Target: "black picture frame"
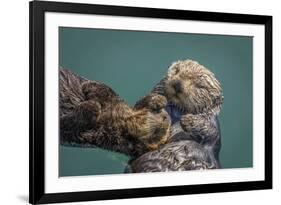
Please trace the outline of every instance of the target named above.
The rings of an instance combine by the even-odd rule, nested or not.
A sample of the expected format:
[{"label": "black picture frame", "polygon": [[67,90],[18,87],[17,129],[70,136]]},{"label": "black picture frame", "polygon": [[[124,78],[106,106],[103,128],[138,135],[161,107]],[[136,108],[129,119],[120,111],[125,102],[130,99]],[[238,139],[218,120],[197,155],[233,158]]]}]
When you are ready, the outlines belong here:
[{"label": "black picture frame", "polygon": [[[29,3],[30,21],[30,32],[29,30],[30,54],[30,87],[30,105],[29,109],[30,123],[30,139],[29,150],[30,154],[29,175],[29,202],[34,204],[82,201],[114,199],[175,195],[205,193],[224,192],[248,190],[272,189],[272,16],[207,12],[146,8],[97,5],[89,4],[33,1]],[[45,109],[45,92],[44,65],[45,61],[44,56],[44,44],[45,34],[44,21],[46,12],[53,12],[91,14],[97,14],[119,16],[148,17],[153,18],[191,20],[215,22],[258,24],[265,26],[265,134],[265,180],[261,181],[255,181],[228,183],[192,185],[128,189],[99,191],[72,192],[70,193],[45,193],[45,183],[44,179],[45,175],[44,154]]]}]

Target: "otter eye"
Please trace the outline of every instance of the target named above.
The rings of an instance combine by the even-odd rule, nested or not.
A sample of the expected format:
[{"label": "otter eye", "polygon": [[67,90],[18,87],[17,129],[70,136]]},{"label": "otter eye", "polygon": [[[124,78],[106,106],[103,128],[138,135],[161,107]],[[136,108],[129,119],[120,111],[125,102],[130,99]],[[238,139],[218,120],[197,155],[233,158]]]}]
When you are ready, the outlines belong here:
[{"label": "otter eye", "polygon": [[196,87],[200,89],[204,89],[205,87],[205,86],[201,84],[197,84]]},{"label": "otter eye", "polygon": [[[200,89],[203,89],[207,87],[205,85],[203,80],[203,83],[202,80],[204,78],[200,78],[198,82],[196,83],[196,87]],[[201,81],[201,82],[200,83],[200,81]]]}]

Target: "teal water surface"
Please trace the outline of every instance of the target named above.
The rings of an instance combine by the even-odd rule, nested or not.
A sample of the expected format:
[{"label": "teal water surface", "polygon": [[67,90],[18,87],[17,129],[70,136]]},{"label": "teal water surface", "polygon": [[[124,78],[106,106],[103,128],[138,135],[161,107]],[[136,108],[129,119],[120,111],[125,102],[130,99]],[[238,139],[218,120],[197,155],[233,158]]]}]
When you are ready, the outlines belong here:
[{"label": "teal water surface", "polygon": [[76,147],[60,146],[60,159],[59,176],[67,176],[80,175],[78,176],[87,175],[115,174],[122,173],[124,172],[124,168],[127,164],[129,158],[125,155],[119,153],[113,152],[99,148],[84,148]]},{"label": "teal water surface", "polygon": [[[252,167],[253,160],[252,147],[253,138],[252,133],[252,82],[252,54],[253,38],[248,36],[232,36],[152,32],[92,29],[60,27],[59,32],[59,65],[67,68],[80,75],[92,80],[102,81],[112,88],[127,102],[132,106],[140,98],[149,92],[154,85],[164,76],[170,64],[176,60],[191,59],[196,60],[211,70],[221,82],[225,99],[219,118],[221,127],[222,141],[222,148],[220,154],[221,163],[224,168],[235,168]],[[60,176],[67,176],[122,173],[129,158],[120,154],[100,149],[64,147],[60,146]]]}]

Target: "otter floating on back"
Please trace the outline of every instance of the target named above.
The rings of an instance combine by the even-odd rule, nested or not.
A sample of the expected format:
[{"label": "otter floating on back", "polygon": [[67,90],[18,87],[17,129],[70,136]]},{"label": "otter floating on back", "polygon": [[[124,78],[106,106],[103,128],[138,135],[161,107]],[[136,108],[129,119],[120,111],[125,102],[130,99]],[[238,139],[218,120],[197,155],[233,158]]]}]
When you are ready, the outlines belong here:
[{"label": "otter floating on back", "polygon": [[190,135],[183,131],[178,122],[173,125],[173,130],[174,132],[168,143],[164,145],[157,150],[151,151],[144,154],[136,159],[129,161],[129,165],[127,165],[125,172],[127,173],[160,172],[176,171],[197,170],[215,169],[220,167],[213,153],[214,152],[210,152],[201,145],[192,139]]},{"label": "otter floating on back", "polygon": [[[140,109],[130,107],[109,87],[105,84],[94,81],[90,81],[75,74],[65,69],[60,69],[60,87],[59,91],[60,95],[60,140],[61,144],[77,144],[86,146],[95,145],[107,149],[123,153],[133,157],[137,157],[146,152],[157,149],[160,145],[165,143],[170,135],[170,119],[168,113],[163,109],[166,105],[167,101],[163,96],[158,95],[154,95],[155,99],[151,99],[150,104]],[[159,111],[154,113],[155,105]]]},{"label": "otter floating on back", "polygon": [[[154,88],[151,93],[142,99],[149,98],[150,95],[159,94],[165,96],[168,102],[166,109],[172,120],[172,135],[168,143],[164,145],[158,150],[147,153],[137,159],[130,162],[127,172],[143,172],[166,171],[204,169],[220,168],[219,155],[221,144],[221,138],[218,117],[223,100],[222,90],[219,82],[215,77],[213,73],[203,66],[196,62],[191,60],[185,60],[173,63],[169,68],[167,74]],[[135,107],[142,107],[143,101],[136,102]]]}]

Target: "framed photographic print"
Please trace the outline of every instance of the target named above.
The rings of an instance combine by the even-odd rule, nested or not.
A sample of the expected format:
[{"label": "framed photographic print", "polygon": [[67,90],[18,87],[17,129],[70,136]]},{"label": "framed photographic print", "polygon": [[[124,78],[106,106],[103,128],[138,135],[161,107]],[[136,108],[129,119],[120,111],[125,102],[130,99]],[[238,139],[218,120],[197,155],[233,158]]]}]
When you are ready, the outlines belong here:
[{"label": "framed photographic print", "polygon": [[70,3],[31,1],[30,7],[30,203],[34,204],[129,198],[266,189],[272,188],[272,16],[207,12]]}]

